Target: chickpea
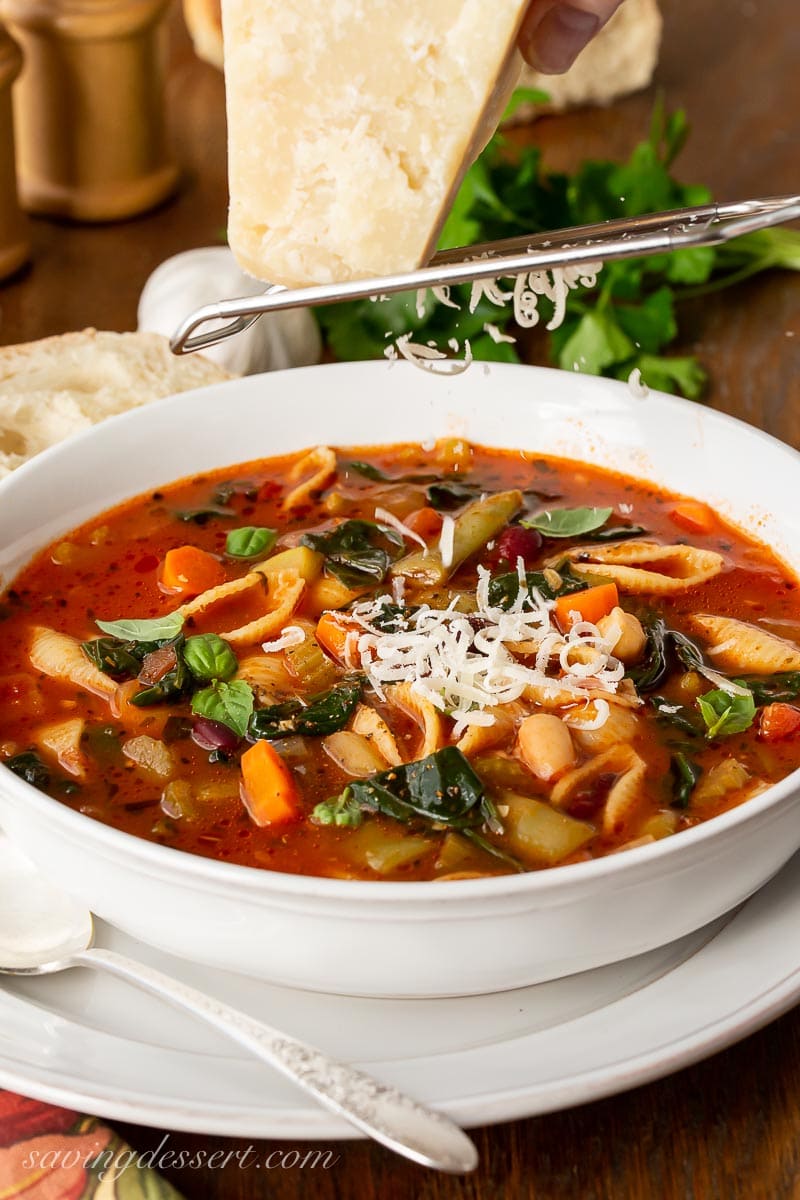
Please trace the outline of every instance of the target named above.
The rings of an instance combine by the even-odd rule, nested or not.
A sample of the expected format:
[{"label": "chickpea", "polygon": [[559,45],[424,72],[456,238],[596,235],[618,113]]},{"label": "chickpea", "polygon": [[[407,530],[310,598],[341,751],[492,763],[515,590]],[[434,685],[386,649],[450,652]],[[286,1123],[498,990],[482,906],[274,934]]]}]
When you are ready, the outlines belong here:
[{"label": "chickpea", "polygon": [[561,719],[553,714],[537,713],[526,718],[521,722],[518,732],[517,749],[525,765],[540,779],[545,782],[554,781],[576,764],[576,752],[569,729]]},{"label": "chickpea", "polygon": [[640,659],[646,644],[646,636],[640,622],[634,615],[616,606],[609,614],[598,621],[597,626],[603,637],[613,642],[612,653],[625,664],[635,663]]}]

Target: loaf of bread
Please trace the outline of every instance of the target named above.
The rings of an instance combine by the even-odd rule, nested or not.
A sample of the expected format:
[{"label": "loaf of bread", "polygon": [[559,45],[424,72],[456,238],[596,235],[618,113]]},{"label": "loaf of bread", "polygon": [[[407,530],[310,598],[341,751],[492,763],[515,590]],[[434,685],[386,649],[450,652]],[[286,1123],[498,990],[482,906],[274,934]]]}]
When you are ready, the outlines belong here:
[{"label": "loaf of bread", "polygon": [[168,395],[228,379],[228,372],[197,355],[179,358],[172,355],[166,338],[152,333],[127,333],[99,332],[91,329],[0,349],[0,478],[41,451],[105,418]]},{"label": "loaf of bread", "polygon": [[228,118],[230,194],[229,243],[242,268],[259,279],[292,286],[362,278],[414,268],[429,258],[463,173],[493,131],[522,65],[515,40],[528,0],[293,0],[222,0]]},{"label": "loaf of bread", "polygon": [[513,114],[513,123],[525,122],[543,111],[559,111],[580,106],[607,104],[620,97],[648,87],[657,64],[663,22],[657,0],[626,0],[600,33],[582,52],[571,69],[561,76],[541,75],[528,66],[524,67],[519,82],[521,86],[539,89],[547,93],[550,101],[544,106],[522,105]]}]

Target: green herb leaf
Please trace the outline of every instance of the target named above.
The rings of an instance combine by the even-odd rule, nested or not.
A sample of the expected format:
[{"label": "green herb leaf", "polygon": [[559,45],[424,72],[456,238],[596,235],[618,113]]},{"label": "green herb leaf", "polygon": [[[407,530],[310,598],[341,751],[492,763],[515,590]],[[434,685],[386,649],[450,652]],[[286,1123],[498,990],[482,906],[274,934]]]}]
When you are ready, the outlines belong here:
[{"label": "green herb leaf", "polygon": [[701,736],[705,731],[699,726],[696,714],[692,710],[682,705],[675,705],[662,696],[655,695],[650,697],[650,703],[655,710],[659,720],[674,726],[685,734],[695,737]]},{"label": "green herb leaf", "polygon": [[348,785],[348,791],[363,810],[382,813],[406,824],[419,818],[450,828],[464,828],[482,824],[489,814],[484,806],[484,786],[462,753],[456,747],[448,746],[417,762],[390,769],[367,780],[357,780]]},{"label": "green herb leaf", "polygon": [[721,689],[714,689],[696,699],[707,728],[707,738],[711,739],[731,735],[749,729],[755,717],[756,708],[752,694],[742,695],[729,693]]},{"label": "green herb leaf", "polygon": [[226,681],[236,674],[238,667],[238,661],[229,643],[215,634],[209,633],[190,637],[186,642],[183,651],[184,661],[194,677],[198,680],[205,682],[216,680]]},{"label": "green herb leaf", "polygon": [[348,786],[340,796],[317,804],[311,814],[311,821],[315,824],[324,826],[331,825],[353,828],[360,826],[363,820],[363,814],[359,803],[352,794],[351,790]]},{"label": "green herb leaf", "polygon": [[192,712],[225,725],[240,737],[245,737],[254,707],[254,697],[252,689],[247,683],[241,680],[229,682],[218,681],[194,695],[191,704]]},{"label": "green herb leaf", "polygon": [[374,465],[360,460],[353,460],[346,463],[346,470],[355,472],[374,482],[383,482],[391,484],[410,483],[429,483],[438,478],[433,474],[408,474],[397,476],[389,476]]},{"label": "green herb leaf", "polygon": [[598,529],[607,522],[612,513],[612,508],[579,508],[570,509],[557,509],[546,511],[521,521],[524,528],[531,528],[550,538],[568,538],[582,536]]},{"label": "green herb leaf", "polygon": [[181,632],[184,624],[184,618],[182,614],[175,612],[157,618],[136,620],[132,619],[123,619],[116,621],[95,621],[99,629],[110,636],[124,641],[137,642],[155,642],[172,640]]},{"label": "green herb leaf", "polygon": [[41,790],[46,790],[50,782],[50,772],[48,768],[34,752],[28,751],[16,755],[9,759],[4,761],[3,765],[24,781]]},{"label": "green herb leaf", "polygon": [[785,672],[767,676],[748,676],[735,679],[734,682],[749,689],[757,706],[780,702],[787,703],[796,699],[800,694],[800,672]]},{"label": "green herb leaf", "polygon": [[187,510],[179,510],[174,513],[175,517],[182,522],[191,523],[203,526],[213,519],[234,517],[237,515],[236,510],[222,505],[209,504],[204,506]]},{"label": "green herb leaf", "polygon": [[[554,570],[561,583],[555,587],[552,573],[549,581],[543,572],[527,572],[525,578],[528,598],[535,589],[546,601],[588,589],[590,585],[585,578],[574,575],[568,564],[563,564]],[[517,600],[521,581],[517,572],[508,572],[493,577],[489,582],[488,597],[490,606],[500,608],[507,612]]]},{"label": "green herb leaf", "polygon": [[246,526],[231,531],[227,534],[225,552],[230,557],[244,559],[250,559],[259,557],[271,549],[277,537],[277,531],[266,527]]},{"label": "green herb leaf", "polygon": [[587,542],[615,542],[639,537],[648,533],[645,527],[637,525],[627,525],[602,528],[584,535]]},{"label": "green herb leaf", "polygon": [[483,489],[475,485],[446,481],[433,484],[427,490],[427,501],[430,506],[440,511],[448,511],[456,509],[470,502],[480,495]]},{"label": "green herb leaf", "polygon": [[250,737],[256,740],[276,740],[290,736],[324,736],[340,730],[347,724],[359,701],[364,681],[360,676],[346,678],[329,691],[305,704],[299,700],[290,700],[283,703],[258,709],[253,713],[249,729]]},{"label": "green herb leaf", "polygon": [[134,678],[138,675],[143,657],[148,650],[157,648],[158,643],[140,643],[120,640],[112,637],[104,637],[81,642],[81,649],[85,655],[98,669],[112,678],[121,680]]},{"label": "green herb leaf", "polygon": [[404,541],[402,535],[391,527],[364,520],[346,520],[329,532],[321,534],[305,533],[301,538],[301,544],[325,555],[327,571],[348,587],[355,588],[382,582],[393,560],[404,551]]},{"label": "green herb leaf", "polygon": [[690,759],[681,751],[672,755],[670,761],[670,774],[672,790],[672,798],[671,803],[673,807],[684,809],[689,806],[692,793],[702,773],[702,768]]}]

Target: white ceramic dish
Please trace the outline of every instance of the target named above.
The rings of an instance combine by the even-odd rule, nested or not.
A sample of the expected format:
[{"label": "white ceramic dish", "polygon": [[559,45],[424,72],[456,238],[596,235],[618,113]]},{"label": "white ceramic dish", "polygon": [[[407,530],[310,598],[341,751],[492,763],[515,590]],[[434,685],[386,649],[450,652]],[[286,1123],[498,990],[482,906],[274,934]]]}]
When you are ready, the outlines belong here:
[{"label": "white ceramic dish", "polygon": [[[796,856],[771,883],[735,912],[669,946],[589,973],[504,993],[437,1000],[356,999],[287,989],[169,957],[106,927],[100,929],[100,943],[124,951],[358,1064],[466,1125],[479,1125],[529,1116],[587,1102],[654,1080],[724,1048],[788,1010],[800,997],[800,856]],[[324,1112],[274,1072],[258,1064],[219,1035],[122,982],[90,972],[78,971],[36,979],[4,979],[0,988],[0,1085],[81,1111],[171,1129],[238,1137],[323,1140],[354,1137],[353,1129]]]},{"label": "white ceramic dish", "polygon": [[[741,902],[778,870],[800,844],[800,791],[796,774],[735,810],[674,838],[604,859],[522,876],[444,883],[374,883],[306,878],[218,863],[139,840],[87,819],[4,772],[0,776],[0,823],[34,861],[105,919],[145,941],[178,955],[298,987],[381,996],[434,996],[488,992],[564,976],[648,951],[696,930]],[[800,565],[800,513],[793,501],[800,484],[800,459],[795,452],[749,427],[693,404],[655,394],[639,400],[622,384],[526,367],[476,367],[456,378],[432,377],[407,364],[367,363],[305,369],[254,377],[189,393],[116,418],[39,457],[0,485],[0,575],[7,582],[36,548],[118,500],[185,475],[324,442],[359,445],[459,434],[489,445],[589,459],[705,500],[766,540],[794,566]]]}]

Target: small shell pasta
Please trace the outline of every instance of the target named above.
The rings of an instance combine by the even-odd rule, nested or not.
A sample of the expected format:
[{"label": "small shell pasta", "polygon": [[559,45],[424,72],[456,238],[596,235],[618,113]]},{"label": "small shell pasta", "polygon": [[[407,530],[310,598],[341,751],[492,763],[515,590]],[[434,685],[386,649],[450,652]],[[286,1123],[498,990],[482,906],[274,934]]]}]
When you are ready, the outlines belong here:
[{"label": "small shell pasta", "polygon": [[602,577],[616,582],[620,590],[634,594],[668,595],[684,591],[707,581],[720,573],[724,565],[724,558],[714,551],[683,545],[664,546],[653,542],[632,541],[604,546],[588,546],[576,547],[570,551],[572,569],[577,573]]},{"label": "small shell pasta", "polygon": [[607,798],[602,817],[602,831],[606,836],[617,835],[627,827],[631,826],[641,810],[645,796],[644,783],[647,769],[646,764],[630,745],[615,745],[564,776],[555,786],[551,794],[551,802],[558,807],[565,807],[578,791],[605,775],[619,776],[613,784]]},{"label": "small shell pasta", "polygon": [[445,732],[441,716],[431,702],[417,695],[410,683],[397,683],[386,688],[387,701],[411,717],[422,730],[423,738],[422,746],[415,752],[415,758],[423,758],[433,753],[445,744]]},{"label": "small shell pasta", "polygon": [[293,680],[281,655],[261,653],[250,655],[240,660],[236,678],[242,680],[250,685],[259,704],[268,705],[279,703],[293,694]]},{"label": "small shell pasta", "polygon": [[800,650],[792,643],[747,623],[731,618],[705,614],[695,614],[686,619],[690,629],[704,638],[708,644],[708,653],[714,665],[722,670],[764,674],[800,670]]},{"label": "small shell pasta", "polygon": [[586,754],[595,755],[616,745],[633,742],[640,728],[641,722],[635,711],[622,705],[609,705],[608,715],[604,723],[595,728],[587,727],[597,716],[597,710],[594,702],[569,710],[563,713],[571,731],[574,742]]},{"label": "small shell pasta", "polygon": [[77,639],[43,626],[34,626],[29,654],[31,664],[35,670],[51,678],[66,681],[109,702],[116,696],[117,684],[101,671],[85,656]]},{"label": "small shell pasta", "polygon": [[251,572],[240,579],[227,582],[209,590],[176,610],[185,617],[193,617],[201,614],[206,618],[213,615],[210,611],[218,604],[223,611],[219,622],[224,626],[224,605],[230,598],[252,589],[261,589],[265,610],[263,615],[239,627],[232,629],[219,628],[214,631],[234,646],[246,646],[278,634],[290,618],[301,601],[306,586],[305,581],[297,572],[286,570],[268,578],[258,572]]},{"label": "small shell pasta", "polygon": [[473,756],[502,744],[513,734],[515,725],[522,711],[518,705],[510,704],[488,710],[494,718],[492,725],[471,725],[456,743],[458,749],[468,757]]},{"label": "small shell pasta", "polygon": [[370,740],[378,752],[389,766],[401,766],[402,760],[394,736],[378,712],[367,704],[358,704],[351,725],[352,731]]},{"label": "small shell pasta", "polygon": [[316,447],[293,464],[288,473],[289,479],[293,481],[301,478],[308,470],[312,473],[289,492],[283,500],[283,508],[288,509],[295,508],[309,501],[336,473],[336,455],[330,447]]}]

